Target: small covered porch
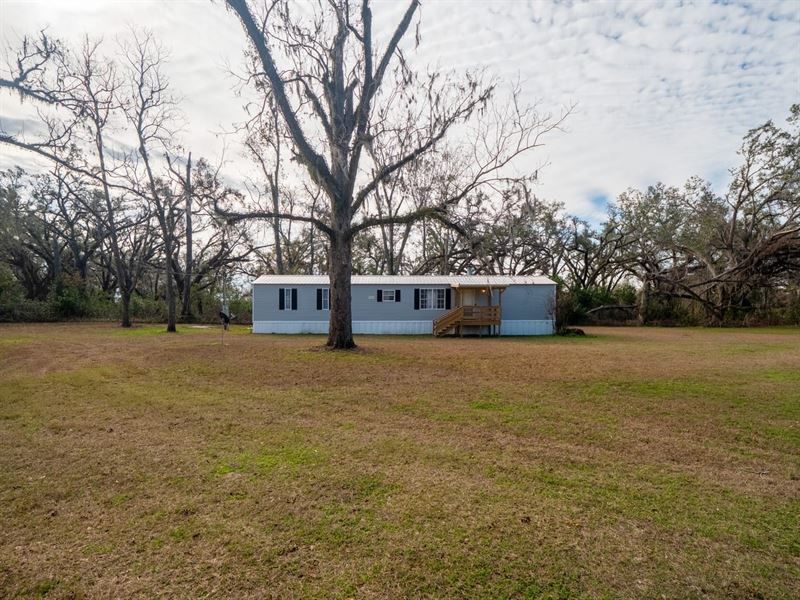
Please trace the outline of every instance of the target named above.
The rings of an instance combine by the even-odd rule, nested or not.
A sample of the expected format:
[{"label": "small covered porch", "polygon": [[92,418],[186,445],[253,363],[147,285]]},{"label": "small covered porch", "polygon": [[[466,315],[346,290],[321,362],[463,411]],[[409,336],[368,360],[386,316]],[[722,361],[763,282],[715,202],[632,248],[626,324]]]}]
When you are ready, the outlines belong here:
[{"label": "small covered porch", "polygon": [[461,336],[465,334],[490,335],[499,335],[502,315],[502,295],[506,288],[506,285],[467,284],[455,282],[451,285],[454,303],[454,307],[439,318],[433,321],[433,335],[438,336],[452,334]]}]

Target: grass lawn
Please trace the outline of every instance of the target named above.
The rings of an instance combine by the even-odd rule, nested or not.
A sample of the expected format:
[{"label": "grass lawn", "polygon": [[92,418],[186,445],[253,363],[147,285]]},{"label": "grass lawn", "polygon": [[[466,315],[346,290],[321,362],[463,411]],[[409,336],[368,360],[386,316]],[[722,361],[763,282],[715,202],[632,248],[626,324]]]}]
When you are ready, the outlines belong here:
[{"label": "grass lawn", "polygon": [[320,337],[258,336],[236,328],[221,347],[219,329],[183,329],[174,336],[150,326],[127,331],[105,324],[0,326],[0,597],[422,598],[800,598],[800,329],[592,329],[588,338],[460,339],[361,337],[362,350],[349,353],[319,351]]}]

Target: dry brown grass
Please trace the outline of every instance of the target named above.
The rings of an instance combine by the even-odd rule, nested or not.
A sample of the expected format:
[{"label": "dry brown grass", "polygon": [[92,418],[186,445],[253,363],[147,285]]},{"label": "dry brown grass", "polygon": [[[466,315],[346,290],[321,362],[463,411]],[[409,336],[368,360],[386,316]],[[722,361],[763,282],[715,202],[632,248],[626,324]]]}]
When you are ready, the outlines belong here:
[{"label": "dry brown grass", "polygon": [[463,598],[682,597],[792,598],[800,596],[800,336],[799,330],[595,329],[587,339],[505,339],[361,338],[364,350],[352,353],[317,352],[319,337],[252,336],[235,329],[222,348],[218,330],[187,329],[170,336],[153,326],[124,331],[106,324],[0,326],[0,595],[7,597]]}]

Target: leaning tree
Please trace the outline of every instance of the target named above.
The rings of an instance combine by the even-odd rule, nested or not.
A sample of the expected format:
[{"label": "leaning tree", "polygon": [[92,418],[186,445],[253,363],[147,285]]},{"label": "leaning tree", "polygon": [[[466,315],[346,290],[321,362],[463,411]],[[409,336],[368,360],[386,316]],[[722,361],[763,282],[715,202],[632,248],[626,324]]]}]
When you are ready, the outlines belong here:
[{"label": "leaning tree", "polygon": [[[250,45],[251,71],[248,78],[259,92],[273,99],[282,122],[274,130],[276,135],[285,135],[306,183],[319,187],[327,201],[326,210],[315,213],[278,211],[272,201],[253,207],[219,206],[219,213],[231,220],[258,218],[294,220],[311,224],[327,238],[330,285],[330,317],[328,347],[339,349],[354,348],[351,313],[352,250],[355,236],[369,228],[414,222],[425,217],[447,221],[448,209],[479,187],[500,179],[503,170],[514,157],[538,145],[542,134],[559,126],[564,117],[541,116],[533,107],[520,105],[516,89],[511,101],[500,109],[490,102],[496,87],[478,74],[467,73],[461,76],[436,70],[418,71],[404,56],[403,43],[412,28],[420,2],[412,0],[381,50],[373,32],[373,18],[369,0],[329,0],[314,8],[298,6],[287,0],[274,0],[257,9],[244,0],[227,0],[226,5],[240,20]],[[374,195],[383,184],[457,134],[460,139],[473,141],[470,161],[447,196],[429,204],[399,213],[376,213]]]}]

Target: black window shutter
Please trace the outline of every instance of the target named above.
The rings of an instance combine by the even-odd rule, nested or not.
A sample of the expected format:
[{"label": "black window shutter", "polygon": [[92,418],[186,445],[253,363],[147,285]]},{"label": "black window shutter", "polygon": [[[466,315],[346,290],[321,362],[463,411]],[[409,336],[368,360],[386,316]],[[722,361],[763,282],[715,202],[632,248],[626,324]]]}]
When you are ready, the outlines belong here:
[{"label": "black window shutter", "polygon": [[292,298],[291,303],[292,301],[292,306],[291,310],[297,310],[297,289],[293,287],[292,292]]},{"label": "black window shutter", "polygon": [[420,292],[419,288],[415,288],[414,291],[414,310],[419,310],[420,300]]},{"label": "black window shutter", "polygon": [[380,289],[378,290],[377,291],[377,302],[382,302],[382,290]]},{"label": "black window shutter", "polygon": [[447,288],[445,291],[445,307],[447,310],[451,309],[451,288]]},{"label": "black window shutter", "polygon": [[400,302],[401,296],[401,291],[400,289],[396,289],[395,292],[395,302]]},{"label": "black window shutter", "polygon": [[323,291],[321,288],[317,288],[316,293],[316,306],[317,310],[322,310],[322,295]]},{"label": "black window shutter", "polygon": [[278,289],[279,293],[279,310],[285,310],[284,288],[280,288]]}]

